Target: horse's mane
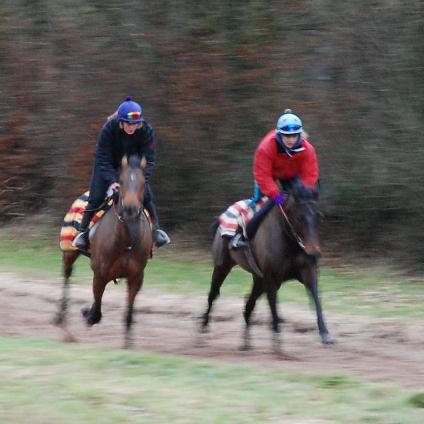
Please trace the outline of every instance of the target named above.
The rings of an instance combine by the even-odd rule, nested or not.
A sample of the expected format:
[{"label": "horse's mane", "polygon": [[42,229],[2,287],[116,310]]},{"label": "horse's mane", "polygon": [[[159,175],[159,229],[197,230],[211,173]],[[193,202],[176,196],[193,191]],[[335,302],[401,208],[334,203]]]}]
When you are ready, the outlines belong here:
[{"label": "horse's mane", "polygon": [[315,189],[304,188],[306,189],[299,191],[298,190],[295,194],[298,200],[306,201],[313,200],[318,200],[318,191]]},{"label": "horse's mane", "polygon": [[140,163],[141,159],[138,155],[131,155],[128,159],[128,163],[130,168],[135,169],[140,167]]},{"label": "horse's mane", "polygon": [[293,194],[296,199],[303,201],[318,200],[319,194],[318,188],[309,188],[304,185],[299,181],[295,181],[293,185],[291,187],[289,191],[292,195]]}]

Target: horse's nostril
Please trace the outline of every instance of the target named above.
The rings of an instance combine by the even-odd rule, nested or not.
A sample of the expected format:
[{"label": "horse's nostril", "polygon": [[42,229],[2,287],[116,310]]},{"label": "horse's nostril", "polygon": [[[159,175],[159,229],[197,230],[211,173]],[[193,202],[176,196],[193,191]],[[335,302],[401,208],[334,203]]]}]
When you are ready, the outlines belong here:
[{"label": "horse's nostril", "polygon": [[311,248],[306,247],[305,250],[306,254],[314,258],[315,259],[319,259],[321,256],[321,252],[319,248],[315,246],[316,247],[309,247]]}]

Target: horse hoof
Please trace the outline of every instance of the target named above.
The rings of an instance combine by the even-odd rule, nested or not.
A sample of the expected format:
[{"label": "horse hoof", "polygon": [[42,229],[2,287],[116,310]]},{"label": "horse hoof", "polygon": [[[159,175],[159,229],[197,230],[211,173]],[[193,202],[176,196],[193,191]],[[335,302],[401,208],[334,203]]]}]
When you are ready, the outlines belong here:
[{"label": "horse hoof", "polygon": [[245,341],[240,347],[239,350],[242,351],[248,351],[252,350],[252,345],[249,341]]},{"label": "horse hoof", "polygon": [[92,316],[91,309],[86,307],[87,308],[82,308],[81,311],[82,314],[85,319],[88,326],[91,326],[99,322],[101,318],[101,314],[98,318]]},{"label": "horse hoof", "polygon": [[208,322],[203,321],[205,320],[200,320],[200,322],[198,324],[198,329],[199,333],[204,334],[209,332],[209,329]]},{"label": "horse hoof", "polygon": [[63,337],[63,341],[67,343],[76,343],[77,341],[76,339],[72,334],[68,333]]},{"label": "horse hoof", "polygon": [[81,314],[82,312],[83,317],[87,319],[90,313],[90,309],[86,307],[81,309]]},{"label": "horse hoof", "polygon": [[321,340],[323,344],[334,344],[335,342],[334,338],[328,333],[324,333],[326,334],[321,334]]},{"label": "horse hoof", "polygon": [[133,349],[135,345],[133,341],[132,340],[130,341],[125,341],[123,347],[121,347],[125,350],[129,350]]},{"label": "horse hoof", "polygon": [[57,313],[53,319],[52,322],[53,325],[58,326],[63,326],[65,319],[64,314],[60,313]]}]

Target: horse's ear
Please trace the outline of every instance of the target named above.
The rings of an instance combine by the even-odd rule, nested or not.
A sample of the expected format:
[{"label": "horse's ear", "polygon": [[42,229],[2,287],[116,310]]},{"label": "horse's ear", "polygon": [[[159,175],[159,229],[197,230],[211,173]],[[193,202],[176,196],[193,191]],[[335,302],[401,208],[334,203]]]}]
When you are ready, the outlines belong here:
[{"label": "horse's ear", "polygon": [[123,159],[122,157],[121,166],[123,167],[127,167],[128,165],[128,160],[126,155],[124,155]]},{"label": "horse's ear", "polygon": [[143,157],[140,164],[141,169],[144,171],[146,166],[147,162],[146,158],[143,155]]}]

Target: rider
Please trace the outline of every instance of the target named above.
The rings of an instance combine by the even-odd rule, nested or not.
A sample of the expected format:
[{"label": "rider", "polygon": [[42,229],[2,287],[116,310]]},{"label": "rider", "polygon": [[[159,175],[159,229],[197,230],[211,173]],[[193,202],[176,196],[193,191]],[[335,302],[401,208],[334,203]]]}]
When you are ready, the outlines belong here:
[{"label": "rider", "polygon": [[155,162],[155,140],[153,127],[144,120],[142,115],[143,109],[138,103],[127,97],[124,102],[120,104],[116,112],[110,116],[102,128],[97,140],[94,164],[91,180],[89,199],[80,224],[80,232],[74,240],[73,245],[82,250],[87,250],[89,243],[89,224],[98,207],[102,204],[107,194],[111,194],[119,188],[118,178],[118,172],[123,156],[135,154],[146,159],[145,177],[146,183],[145,189],[144,206],[148,211],[153,221],[153,233],[155,244],[159,247],[170,242],[168,235],[160,228],[151,188],[150,182]]},{"label": "rider", "polygon": [[[269,132],[261,141],[255,152],[254,165],[255,188],[252,200],[253,204],[264,195],[271,199],[274,204],[282,206],[286,200],[285,190],[294,182],[298,187],[309,189],[317,188],[319,175],[319,170],[317,156],[314,148],[306,139],[306,134],[303,130],[301,118],[292,113],[291,109],[286,109],[277,122],[276,129]],[[237,233],[230,242],[233,248],[243,247],[248,244],[241,233]],[[281,190],[276,180],[280,181],[282,188]]]}]

